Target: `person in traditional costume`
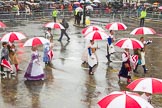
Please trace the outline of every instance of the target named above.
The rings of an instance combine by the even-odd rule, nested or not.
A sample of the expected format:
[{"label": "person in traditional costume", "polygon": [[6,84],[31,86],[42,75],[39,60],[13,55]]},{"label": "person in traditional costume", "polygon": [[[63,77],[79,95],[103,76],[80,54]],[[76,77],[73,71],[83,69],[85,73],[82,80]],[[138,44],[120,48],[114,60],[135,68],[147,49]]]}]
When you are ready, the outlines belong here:
[{"label": "person in traditional costume", "polygon": [[114,32],[113,30],[110,30],[110,32],[109,36],[107,40],[107,55],[106,56],[109,62],[113,62],[110,60],[111,56],[110,58],[111,54],[112,54],[116,51],[115,50],[113,43],[115,41]]},{"label": "person in traditional costume", "polygon": [[3,42],[2,45],[3,47],[1,53],[1,75],[5,76],[7,74],[4,72],[8,72],[13,73],[11,66],[9,62],[9,52],[7,46],[7,42]]},{"label": "person in traditional costume", "polygon": [[21,71],[21,69],[19,69],[18,60],[17,61],[17,56],[16,52],[17,50],[13,42],[15,41],[13,41],[9,43],[8,46],[9,53],[9,57],[11,61],[11,64],[14,64],[16,69],[16,72]]},{"label": "person in traditional costume", "polygon": [[131,57],[129,51],[129,49],[125,48],[125,50],[122,55],[122,66],[120,70],[118,75],[119,79],[120,82],[120,77],[122,77],[127,78],[127,80],[128,84],[131,80],[130,71],[131,71],[130,58]]},{"label": "person in traditional costume", "polygon": [[44,51],[43,49],[44,54],[43,57],[43,61],[45,64],[45,66],[50,64],[51,60],[50,62],[50,59],[48,55],[49,50],[50,52],[50,43],[46,43],[44,46]]},{"label": "person in traditional costume", "polygon": [[27,68],[26,72],[24,76],[27,80],[44,80],[44,76],[45,77],[43,69],[41,65],[40,66],[39,55],[37,49],[37,47],[35,46],[33,47],[32,48],[32,52],[31,59]]},{"label": "person in traditional costume", "polygon": [[94,44],[94,40],[90,40],[90,44],[88,48],[88,59],[89,71],[89,75],[93,75],[94,74],[93,69],[97,64],[97,57],[95,53],[96,52],[96,48]]}]

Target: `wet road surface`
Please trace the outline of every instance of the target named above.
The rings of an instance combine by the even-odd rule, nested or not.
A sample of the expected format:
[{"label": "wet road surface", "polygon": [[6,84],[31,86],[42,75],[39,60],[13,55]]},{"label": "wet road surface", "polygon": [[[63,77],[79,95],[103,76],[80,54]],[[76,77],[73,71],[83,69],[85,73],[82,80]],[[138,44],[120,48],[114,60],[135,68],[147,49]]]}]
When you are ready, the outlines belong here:
[{"label": "wet road surface", "polygon": [[[106,53],[106,41],[97,41],[98,48],[97,52],[99,63],[96,69],[94,76],[89,76],[87,66],[82,64],[81,57],[84,50],[86,46],[86,41],[80,33],[82,28],[73,27],[73,23],[71,20],[70,25],[68,32],[71,39],[70,42],[66,42],[66,36],[61,43],[56,40],[59,38],[60,30],[53,30],[54,38],[54,51],[53,68],[48,67],[44,68],[46,75],[46,79],[43,81],[25,81],[24,77],[23,77],[27,66],[30,59],[30,47],[22,47],[24,41],[17,42],[18,52],[18,56],[20,64],[20,68],[24,70],[20,72],[19,71],[17,76],[9,79],[1,79],[0,85],[0,108],[63,108],[99,108],[97,102],[111,92],[117,90],[127,90],[125,87],[127,84],[123,81],[119,84],[117,75],[121,65],[121,54],[122,50],[116,47],[117,52],[111,58],[113,62],[107,64]],[[153,77],[162,78],[162,60],[161,62],[162,54],[161,44],[162,38],[156,35],[152,36],[148,35],[150,36],[145,36],[146,39],[150,39],[154,42],[147,47],[146,54],[146,65],[149,70],[145,77]],[[24,33],[29,38],[35,36],[44,36],[44,32],[43,25],[45,22],[36,21],[28,22],[15,22],[7,25],[11,25],[6,31],[2,31],[0,34],[4,34],[8,31],[20,31]],[[115,37],[118,39],[124,37],[131,37],[127,34],[129,34],[133,27],[138,27],[137,23],[133,24],[130,22],[125,22],[129,29],[126,31],[119,31],[115,32]],[[152,103],[155,108],[162,108],[162,95],[154,95],[153,98]],[[134,74],[133,79],[144,77],[142,67],[139,66],[138,70],[140,74]],[[41,61],[43,56],[42,49],[44,47],[39,47],[39,52],[41,55]],[[43,61],[41,66],[45,67]],[[140,39],[138,36],[136,38]]]}]

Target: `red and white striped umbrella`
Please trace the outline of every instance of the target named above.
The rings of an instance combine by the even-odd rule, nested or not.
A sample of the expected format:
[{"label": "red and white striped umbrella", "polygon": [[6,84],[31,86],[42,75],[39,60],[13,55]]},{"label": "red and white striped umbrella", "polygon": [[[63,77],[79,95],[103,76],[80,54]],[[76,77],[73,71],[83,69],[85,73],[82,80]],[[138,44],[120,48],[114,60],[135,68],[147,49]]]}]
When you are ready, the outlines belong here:
[{"label": "red and white striped umbrella", "polygon": [[6,59],[2,59],[1,64],[3,66],[12,71],[13,69],[11,65]]},{"label": "red and white striped umbrella", "polygon": [[26,37],[23,33],[19,32],[12,32],[5,34],[1,39],[1,41],[6,42],[12,42],[12,41],[25,39]]},{"label": "red and white striped umbrella", "polygon": [[44,44],[49,43],[51,42],[49,40],[44,38],[45,37],[35,37],[28,39],[24,44],[24,46],[35,46]]},{"label": "red and white striped umbrella", "polygon": [[85,35],[85,39],[94,40],[103,40],[108,38],[108,34],[106,32],[102,31],[97,30],[99,31],[95,31],[89,32],[89,33]]},{"label": "red and white striped umbrella", "polygon": [[86,34],[90,32],[100,30],[98,31],[103,31],[105,30],[98,26],[89,26],[83,29],[82,30],[82,34],[86,35]]},{"label": "red and white striped umbrella", "polygon": [[162,93],[162,80],[161,79],[153,78],[142,78],[138,79],[130,83],[127,87],[128,88],[131,90],[136,91],[147,92],[148,93],[155,94]]},{"label": "red and white striped umbrella", "polygon": [[134,38],[123,38],[121,39],[115,43],[115,45],[121,48],[135,49],[139,48],[143,48],[144,46],[142,42]]},{"label": "red and white striped umbrella", "polygon": [[48,53],[48,56],[50,60],[51,61],[54,55],[53,49],[52,51],[51,49]]},{"label": "red and white striped umbrella", "polygon": [[0,22],[0,28],[5,28],[7,26],[2,22]]},{"label": "red and white striped umbrella", "polygon": [[105,97],[101,100],[98,103],[100,107],[101,108],[153,108],[153,106],[145,100],[138,95],[138,94],[130,92],[125,91],[121,92],[116,91],[109,94],[109,95]]},{"label": "red and white striped umbrella", "polygon": [[138,27],[140,28],[136,28],[129,34],[135,35],[139,35],[152,34],[156,34],[155,30],[151,28],[145,27]]},{"label": "red and white striped umbrella", "polygon": [[127,28],[128,27],[124,24],[119,22],[115,22],[111,23],[108,23],[105,27],[106,29],[111,30],[126,30]]},{"label": "red and white striped umbrella", "polygon": [[47,22],[44,26],[44,27],[56,29],[65,29],[60,23],[50,22],[48,24]]}]

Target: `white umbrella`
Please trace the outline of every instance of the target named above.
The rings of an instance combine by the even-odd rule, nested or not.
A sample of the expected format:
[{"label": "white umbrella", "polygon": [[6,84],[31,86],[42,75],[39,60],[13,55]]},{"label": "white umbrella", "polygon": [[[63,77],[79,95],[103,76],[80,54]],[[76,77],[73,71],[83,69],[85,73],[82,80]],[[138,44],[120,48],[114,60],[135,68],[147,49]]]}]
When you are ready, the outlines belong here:
[{"label": "white umbrella", "polygon": [[95,0],[92,2],[97,3],[101,3],[101,1],[99,0]]},{"label": "white umbrella", "polygon": [[87,8],[85,9],[93,11],[93,7],[90,5],[89,5],[85,7]]},{"label": "white umbrella", "polygon": [[[85,0],[85,3],[93,3],[89,0]],[[84,0],[81,0],[80,3],[84,3]]]}]

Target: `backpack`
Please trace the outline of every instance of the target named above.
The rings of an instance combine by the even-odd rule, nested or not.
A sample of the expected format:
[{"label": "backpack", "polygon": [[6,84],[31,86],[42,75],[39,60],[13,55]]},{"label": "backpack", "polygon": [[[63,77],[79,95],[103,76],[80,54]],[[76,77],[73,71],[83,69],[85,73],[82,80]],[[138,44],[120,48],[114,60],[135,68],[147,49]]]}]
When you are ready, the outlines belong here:
[{"label": "backpack", "polygon": [[65,28],[69,28],[69,24],[66,22],[64,25]]}]

